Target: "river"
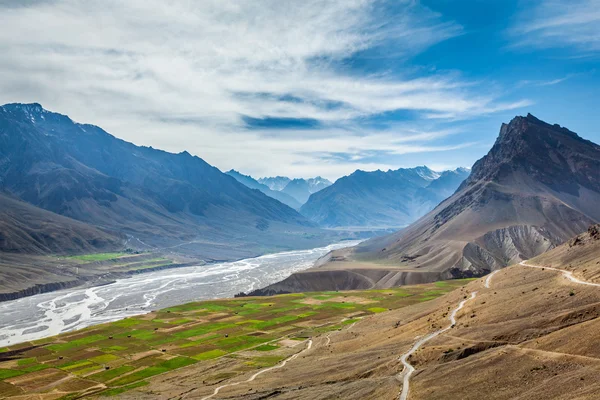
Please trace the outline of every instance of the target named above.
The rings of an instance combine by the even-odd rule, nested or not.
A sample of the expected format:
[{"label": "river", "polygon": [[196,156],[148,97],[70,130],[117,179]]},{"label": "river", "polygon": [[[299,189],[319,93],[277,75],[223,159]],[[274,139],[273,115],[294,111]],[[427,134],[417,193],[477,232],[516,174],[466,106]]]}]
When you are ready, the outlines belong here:
[{"label": "river", "polygon": [[316,260],[332,250],[355,245],[359,241],[348,241],[319,248],[278,253],[233,262],[169,269],[137,275],[107,285],[89,288],[72,289],[41,294],[7,302],[0,303],[0,347],[47,337],[97,324],[113,321],[159,309],[194,301],[218,298],[229,298],[242,291],[246,292],[266,286],[284,279],[292,273],[311,267]]}]

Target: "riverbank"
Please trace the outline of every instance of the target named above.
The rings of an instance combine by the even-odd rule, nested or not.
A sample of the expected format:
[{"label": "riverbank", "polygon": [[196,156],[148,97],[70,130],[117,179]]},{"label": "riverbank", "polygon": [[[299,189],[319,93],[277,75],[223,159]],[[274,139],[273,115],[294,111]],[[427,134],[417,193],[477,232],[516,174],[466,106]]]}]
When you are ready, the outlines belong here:
[{"label": "riverbank", "polygon": [[[278,253],[231,262],[188,266],[173,268],[154,266],[155,272],[148,272],[148,268],[142,269],[147,273],[131,273],[109,284],[91,287],[89,283],[83,286],[31,296],[11,301],[0,303],[0,346],[9,342],[35,340],[64,332],[147,313],[152,310],[184,304],[193,301],[220,298],[230,298],[242,291],[250,291],[279,281],[293,273],[311,267],[316,260],[333,249],[351,246],[356,242],[343,242],[319,248]],[[96,280],[96,284],[107,283]]]},{"label": "riverbank", "polygon": [[[275,296],[265,303],[263,298],[225,299],[192,303],[168,308],[116,322],[101,325],[40,340],[30,341],[0,349],[0,387],[5,396],[35,396],[53,392],[59,396],[114,395],[153,384],[156,398],[209,396],[223,382],[238,382],[240,377],[250,372],[257,376],[288,360],[294,360],[311,338],[319,338],[320,348],[329,335],[350,329],[361,319],[374,317],[381,313],[424,302],[449,292],[466,282],[453,281],[442,287],[435,285],[400,288],[385,291],[334,293],[327,292],[288,296]],[[170,373],[183,374],[176,380],[185,386],[184,392],[164,380]],[[133,398],[147,398],[148,393],[131,392]]]},{"label": "riverbank", "polygon": [[0,282],[0,302],[10,301],[34,295],[81,287],[92,287],[108,284],[118,279],[122,279],[139,274],[174,268],[178,268],[196,265],[205,265],[206,261],[178,256],[147,252],[148,253],[106,253],[67,257],[51,256],[37,256],[14,254],[0,254],[0,271],[2,275]]}]

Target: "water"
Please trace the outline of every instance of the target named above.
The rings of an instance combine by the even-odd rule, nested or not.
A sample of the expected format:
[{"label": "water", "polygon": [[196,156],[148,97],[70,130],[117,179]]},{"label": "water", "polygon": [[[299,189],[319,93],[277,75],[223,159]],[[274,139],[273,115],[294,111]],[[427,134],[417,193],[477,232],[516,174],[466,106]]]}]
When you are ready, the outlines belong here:
[{"label": "water", "polygon": [[332,250],[354,245],[359,242],[344,242],[320,248],[279,253],[232,262],[193,267],[187,267],[164,270],[137,275],[127,279],[122,279],[108,285],[97,287],[65,290],[32,296],[8,302],[0,303],[0,347],[47,337],[97,324],[113,321],[163,308],[199,300],[230,297],[242,291],[246,292],[263,287],[281,280],[293,273],[311,267],[316,260]]}]

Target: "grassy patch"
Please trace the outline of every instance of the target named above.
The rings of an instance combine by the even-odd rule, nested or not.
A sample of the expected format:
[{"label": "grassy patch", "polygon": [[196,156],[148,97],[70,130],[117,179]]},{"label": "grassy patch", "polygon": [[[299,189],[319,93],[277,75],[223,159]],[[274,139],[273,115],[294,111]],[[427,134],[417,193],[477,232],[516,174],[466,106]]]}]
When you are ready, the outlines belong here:
[{"label": "grassy patch", "polygon": [[124,387],[112,389],[102,392],[103,397],[104,396],[115,396],[121,394],[130,390],[144,386],[148,384],[148,382],[142,381],[143,382],[139,382]]},{"label": "grassy patch", "polygon": [[127,385],[134,382],[160,374],[164,373],[169,371],[169,369],[163,367],[157,366],[150,366],[136,372],[134,372],[121,378],[111,382],[112,385],[117,386]]},{"label": "grassy patch", "polygon": [[105,347],[107,348],[102,348],[103,351],[110,352],[120,352],[127,349],[127,348],[128,347],[115,345],[116,346]]},{"label": "grassy patch", "polygon": [[102,261],[110,260],[118,258],[126,255],[126,253],[97,253],[95,254],[90,254],[74,256],[69,257],[69,258],[87,262]]},{"label": "grassy patch", "polygon": [[21,370],[21,371],[28,372],[34,372],[46,369],[51,368],[49,365],[41,364],[34,364],[22,369]]},{"label": "grassy patch", "polygon": [[187,357],[178,357],[171,359],[159,364],[160,367],[170,370],[181,368],[196,363],[196,362],[197,361]]},{"label": "grassy patch", "polygon": [[201,353],[193,357],[192,358],[199,361],[212,359],[217,358],[226,354],[228,353],[224,351],[219,349],[214,349],[216,350],[212,350],[205,352]]},{"label": "grassy patch", "polygon": [[379,313],[383,312],[388,311],[388,309],[380,307],[370,307],[372,308],[368,308],[368,312],[369,311],[373,313]]},{"label": "grassy patch", "polygon": [[55,344],[47,346],[48,349],[55,352],[59,352],[79,347],[93,343],[108,338],[104,335],[92,335],[78,339],[62,344]]},{"label": "grassy patch", "polygon": [[64,364],[58,367],[61,369],[65,371],[75,370],[81,368],[89,366],[93,364],[91,361],[85,360],[79,360],[81,361],[76,361]]},{"label": "grassy patch", "polygon": [[36,358],[32,357],[31,358],[21,359],[17,361],[18,366],[27,366],[32,364],[36,364],[37,362]]},{"label": "grassy patch", "polygon": [[125,365],[120,367],[108,370],[89,376],[88,379],[92,379],[101,382],[107,382],[135,369],[135,367]]},{"label": "grassy patch", "polygon": [[127,328],[137,325],[139,325],[142,321],[138,319],[134,318],[127,318],[125,319],[113,322],[113,326]]},{"label": "grassy patch", "polygon": [[0,369],[0,380],[2,380],[17,376],[23,375],[26,372],[16,370],[2,369]]},{"label": "grassy patch", "polygon": [[270,351],[275,350],[279,348],[279,346],[268,344],[264,344],[266,345],[262,345],[255,348],[254,350],[261,351]]},{"label": "grassy patch", "polygon": [[112,354],[103,354],[105,355],[97,356],[89,359],[91,361],[98,364],[105,364],[118,359],[120,358]]}]

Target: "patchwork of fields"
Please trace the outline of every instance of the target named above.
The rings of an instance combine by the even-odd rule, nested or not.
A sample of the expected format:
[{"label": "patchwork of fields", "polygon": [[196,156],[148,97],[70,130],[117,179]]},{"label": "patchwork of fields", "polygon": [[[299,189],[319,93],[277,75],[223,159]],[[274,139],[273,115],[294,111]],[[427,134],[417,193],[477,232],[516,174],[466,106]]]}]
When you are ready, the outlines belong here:
[{"label": "patchwork of fields", "polygon": [[435,298],[466,284],[467,280],[454,280],[429,284],[383,290],[292,294],[269,297],[253,297],[207,301],[187,304],[50,338],[0,349],[0,398],[28,398],[34,393],[41,399],[67,399],[93,394],[112,396],[146,385],[151,377],[194,364],[210,362],[226,356],[235,365],[226,376],[207,376],[204,383],[209,384],[240,374],[274,365],[300,350],[302,341],[328,331],[341,329],[363,317]]}]

